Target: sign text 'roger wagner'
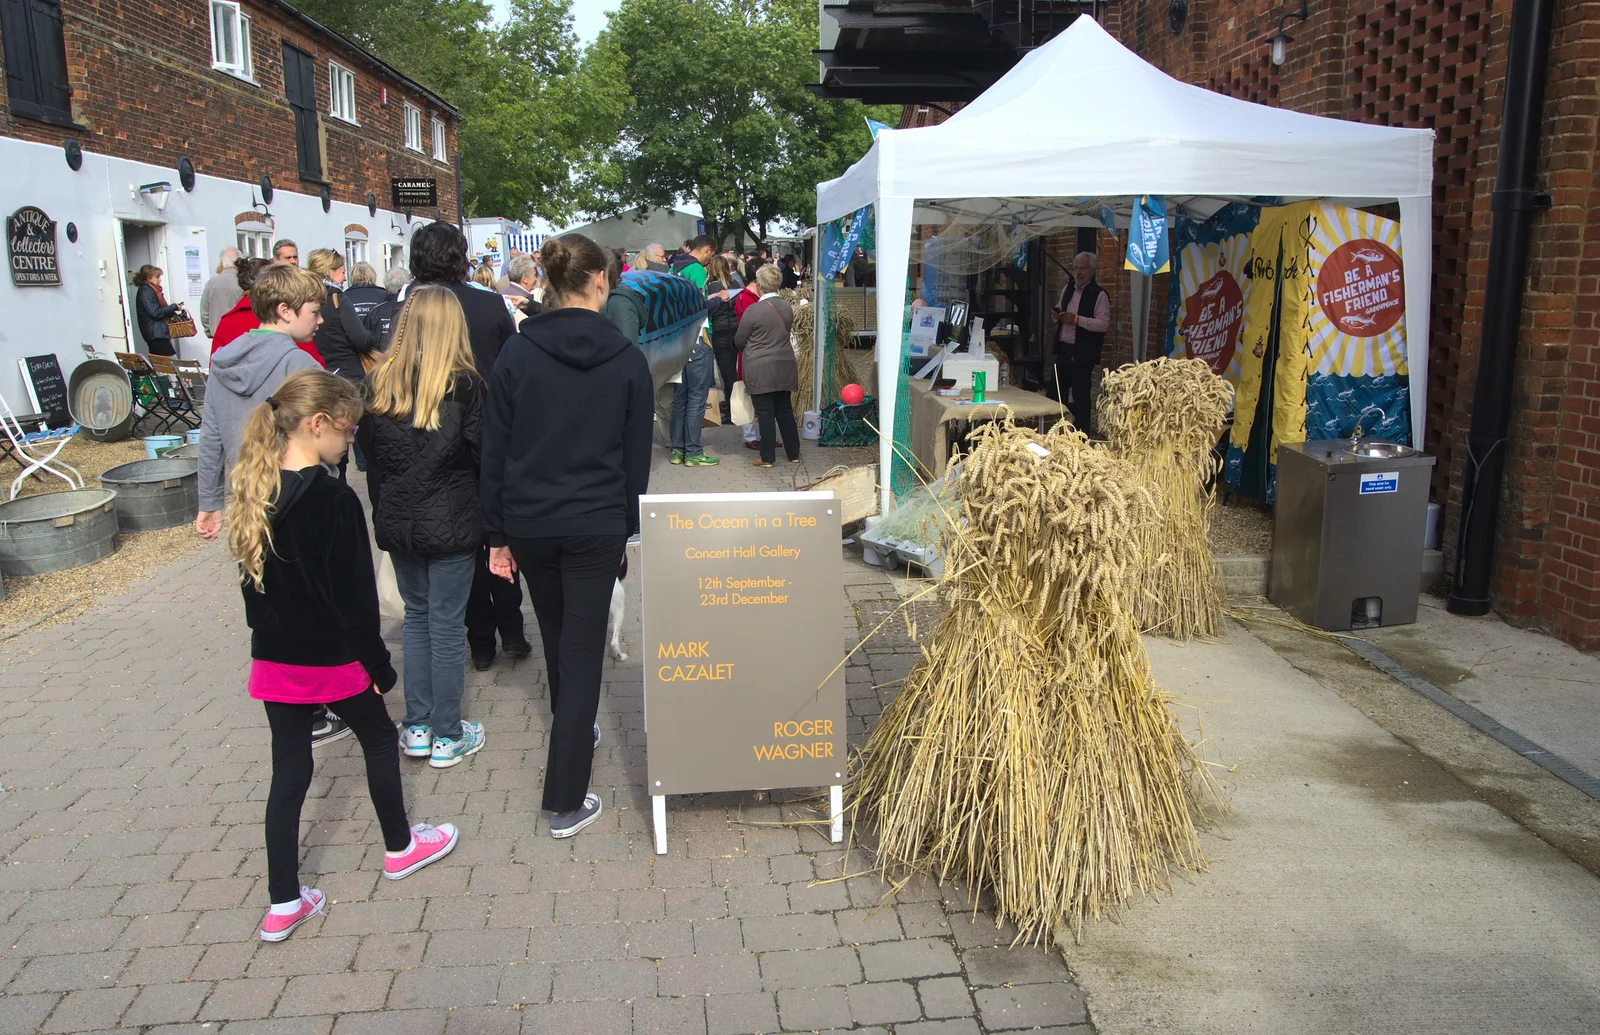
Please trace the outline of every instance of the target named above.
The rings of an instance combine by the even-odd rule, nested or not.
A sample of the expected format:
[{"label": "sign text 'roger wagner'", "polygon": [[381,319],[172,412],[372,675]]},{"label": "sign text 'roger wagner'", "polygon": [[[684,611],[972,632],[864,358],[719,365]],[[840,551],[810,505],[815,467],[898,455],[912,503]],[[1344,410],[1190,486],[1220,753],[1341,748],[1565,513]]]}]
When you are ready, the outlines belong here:
[{"label": "sign text 'roger wagner'", "polygon": [[652,795],[840,785],[845,768],[845,687],[840,617],[843,596],[838,503],[828,492],[645,496],[641,500],[643,654],[649,790]]}]

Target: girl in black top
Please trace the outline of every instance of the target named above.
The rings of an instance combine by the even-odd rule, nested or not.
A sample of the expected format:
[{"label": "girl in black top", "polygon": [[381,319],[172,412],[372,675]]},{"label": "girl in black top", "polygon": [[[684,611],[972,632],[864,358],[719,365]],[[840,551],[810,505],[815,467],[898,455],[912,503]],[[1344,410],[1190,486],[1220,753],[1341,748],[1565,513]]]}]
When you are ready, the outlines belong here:
[{"label": "girl in black top", "polygon": [[376,586],[362,505],[353,491],[326,472],[347,450],[363,408],[356,385],[323,371],[302,369],[289,375],[267,400],[251,411],[232,473],[227,543],[239,566],[247,621],[252,631],[249,694],[263,703],[271,730],[272,775],[265,820],[270,907],[259,932],[264,941],[282,941],[303,921],[326,910],[323,892],[298,883],[299,818],[312,775],[312,728],[322,704],[333,704],[358,737],[366,760],[368,784],[385,842],[384,876],[399,880],[451,852],[459,836],[453,826],[408,825],[401,786],[396,731],[380,695],[394,686],[397,677],[381,635]]}]

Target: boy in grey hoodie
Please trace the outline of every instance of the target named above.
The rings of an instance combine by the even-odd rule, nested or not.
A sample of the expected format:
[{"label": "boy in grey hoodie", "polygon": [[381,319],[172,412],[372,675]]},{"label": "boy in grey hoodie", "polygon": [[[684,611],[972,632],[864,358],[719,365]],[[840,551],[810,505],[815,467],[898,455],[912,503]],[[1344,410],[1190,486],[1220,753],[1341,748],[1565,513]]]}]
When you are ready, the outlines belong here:
[{"label": "boy in grey hoodie", "polygon": [[229,468],[238,454],[243,428],[251,411],[268,398],[290,373],[298,369],[319,367],[314,359],[294,343],[311,339],[322,319],[319,313],[325,294],[320,280],[308,271],[277,262],[261,273],[250,291],[251,309],[262,325],[218,350],[212,357],[201,430],[198,475],[199,512],[194,526],[203,539],[215,539],[220,531]]}]

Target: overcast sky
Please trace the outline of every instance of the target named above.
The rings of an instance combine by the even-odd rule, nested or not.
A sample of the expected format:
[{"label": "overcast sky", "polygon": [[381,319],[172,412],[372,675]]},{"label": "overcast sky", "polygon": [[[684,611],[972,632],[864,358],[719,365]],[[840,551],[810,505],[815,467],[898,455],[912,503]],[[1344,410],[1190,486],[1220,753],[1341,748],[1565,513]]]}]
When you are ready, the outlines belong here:
[{"label": "overcast sky", "polygon": [[[572,9],[575,31],[579,39],[586,45],[592,42],[605,27],[607,14],[618,7],[618,0],[572,0]],[[493,0],[493,5],[499,17],[503,19],[509,9],[506,0]]]}]

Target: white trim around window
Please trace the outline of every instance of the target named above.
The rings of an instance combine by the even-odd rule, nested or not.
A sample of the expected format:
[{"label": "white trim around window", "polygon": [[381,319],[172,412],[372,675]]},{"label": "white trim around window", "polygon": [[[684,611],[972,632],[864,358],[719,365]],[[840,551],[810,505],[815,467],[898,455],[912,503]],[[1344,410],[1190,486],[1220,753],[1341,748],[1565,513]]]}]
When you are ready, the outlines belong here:
[{"label": "white trim around window", "polygon": [[432,156],[435,160],[442,162],[448,162],[446,126],[443,121],[435,117],[432,121],[432,143],[433,147]]},{"label": "white trim around window", "polygon": [[412,105],[408,102],[404,102],[404,147],[421,153],[422,149],[421,110]]},{"label": "white trim around window", "polygon": [[247,226],[241,226],[236,229],[236,245],[242,256],[257,258],[270,258],[272,235],[271,229],[254,229]]},{"label": "white trim around window", "polygon": [[251,41],[251,19],[234,0],[211,0],[212,68],[241,79],[254,83]]},{"label": "white trim around window", "polygon": [[354,73],[335,62],[329,61],[330,114],[334,117],[352,124],[357,124],[355,78]]}]

